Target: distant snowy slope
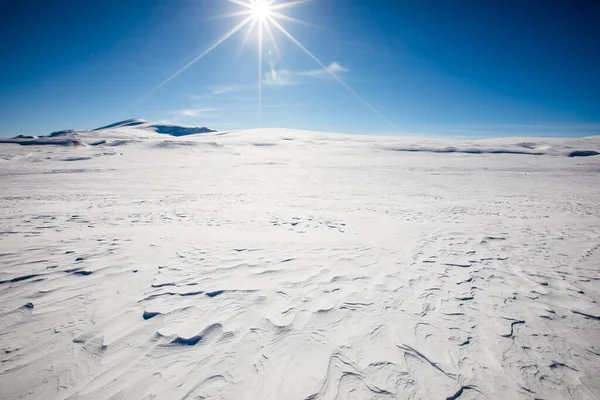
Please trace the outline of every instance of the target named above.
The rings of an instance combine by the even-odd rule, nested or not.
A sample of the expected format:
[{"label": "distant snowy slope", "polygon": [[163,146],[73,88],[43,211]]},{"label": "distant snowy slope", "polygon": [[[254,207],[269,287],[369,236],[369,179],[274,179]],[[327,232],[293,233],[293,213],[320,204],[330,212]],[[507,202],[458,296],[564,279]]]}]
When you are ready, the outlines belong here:
[{"label": "distant snowy slope", "polygon": [[217,131],[204,127],[195,127],[161,123],[154,123],[140,119],[129,119],[91,130],[87,130],[69,129],[53,132],[47,135],[33,136],[26,136],[20,135],[10,139],[6,139],[0,138],[0,143],[11,143],[23,145],[58,145],[62,146],[93,145],[103,144],[108,139],[130,140],[157,139],[161,135],[165,135],[175,137],[179,137],[200,134],[212,133]]},{"label": "distant snowy slope", "polygon": [[[218,146],[232,143],[259,146],[274,146],[293,141],[308,145],[334,143],[341,143],[345,146],[371,149],[381,152],[413,152],[475,154],[508,154],[538,156],[583,157],[600,155],[600,136],[577,138],[523,138],[515,137],[478,140],[457,140],[453,139],[397,136],[353,135],[284,129],[259,129],[219,132],[203,127],[192,127],[151,122],[139,119],[130,119],[92,130],[65,130],[38,137],[18,137],[11,139],[0,139],[0,143],[14,143],[23,145],[100,146],[126,145],[132,142],[142,141],[157,147],[168,148],[185,145],[202,144],[207,141]],[[177,142],[181,137],[185,137],[186,143]]]},{"label": "distant snowy slope", "polygon": [[220,143],[237,142],[248,142],[258,146],[272,146],[281,145],[286,142],[296,141],[319,145],[334,144],[349,148],[372,149],[382,152],[413,152],[475,154],[500,154],[566,156],[571,157],[600,155],[600,136],[593,136],[581,138],[545,138],[541,137],[531,138],[514,137],[474,140],[461,140],[446,138],[437,138],[409,136],[350,135],[346,134],[317,132],[275,128],[273,129],[261,129],[234,131],[214,134],[211,139]]}]

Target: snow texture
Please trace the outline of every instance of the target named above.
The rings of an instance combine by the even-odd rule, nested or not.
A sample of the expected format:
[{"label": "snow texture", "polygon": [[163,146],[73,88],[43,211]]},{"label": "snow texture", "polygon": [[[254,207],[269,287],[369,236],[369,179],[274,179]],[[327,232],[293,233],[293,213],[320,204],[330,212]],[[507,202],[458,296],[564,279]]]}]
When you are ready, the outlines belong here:
[{"label": "snow texture", "polygon": [[474,141],[345,135],[275,129],[198,134],[181,138],[162,135],[158,124],[132,120],[93,131],[71,131],[44,138],[7,139],[0,146],[0,399],[596,399],[600,398],[600,158],[600,137],[573,139],[501,139]]}]

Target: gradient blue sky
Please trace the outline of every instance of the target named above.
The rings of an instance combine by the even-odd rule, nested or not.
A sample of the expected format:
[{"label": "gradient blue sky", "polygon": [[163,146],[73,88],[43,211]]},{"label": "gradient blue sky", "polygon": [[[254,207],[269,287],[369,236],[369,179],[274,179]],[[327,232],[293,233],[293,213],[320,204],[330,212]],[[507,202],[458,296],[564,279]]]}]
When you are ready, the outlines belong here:
[{"label": "gradient blue sky", "polygon": [[[224,0],[16,0],[2,2],[0,53],[0,136],[46,133],[65,128],[93,128],[130,117],[210,127],[220,130],[261,127],[280,127],[353,133],[415,133],[474,137],[520,135],[586,136],[600,133],[600,7],[597,1],[507,0],[316,0],[286,11],[287,15],[306,21],[315,26],[282,21],[283,25],[326,65],[331,65],[341,78],[391,122],[380,117],[327,74],[315,62],[282,34],[274,33],[282,55],[278,57],[271,43],[265,44],[262,118],[257,118],[257,48],[254,36],[242,47],[244,33],[237,34],[165,86],[145,97],[154,88],[242,20],[214,18],[240,8]],[[277,71],[277,80],[271,79],[271,69]]]}]

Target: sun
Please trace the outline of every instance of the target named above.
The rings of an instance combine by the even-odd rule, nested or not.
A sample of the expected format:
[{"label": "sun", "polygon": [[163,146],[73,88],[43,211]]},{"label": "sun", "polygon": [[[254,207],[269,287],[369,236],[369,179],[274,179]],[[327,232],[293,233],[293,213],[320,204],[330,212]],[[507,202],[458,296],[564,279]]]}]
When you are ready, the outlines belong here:
[{"label": "sun", "polygon": [[263,21],[267,19],[271,15],[272,11],[270,2],[266,0],[257,0],[251,4],[251,14],[252,18],[256,20]]},{"label": "sun", "polygon": [[337,72],[323,62],[311,52],[282,25],[283,21],[312,25],[283,13],[298,6],[315,1],[313,0],[227,0],[227,2],[232,3],[238,6],[238,11],[225,15],[225,17],[237,18],[242,17],[241,21],[201,53],[156,86],[139,101],[149,96],[177,77],[185,71],[210,53],[224,42],[242,29],[248,28],[243,43],[244,45],[251,36],[256,33],[258,52],[258,80],[257,84],[258,92],[258,120],[260,124],[262,104],[263,64],[263,49],[265,38],[273,44],[275,52],[279,54],[279,48],[274,33],[278,33],[291,41],[322,68],[324,72],[340,84],[349,92],[380,118],[393,126],[389,120],[338,76]]}]

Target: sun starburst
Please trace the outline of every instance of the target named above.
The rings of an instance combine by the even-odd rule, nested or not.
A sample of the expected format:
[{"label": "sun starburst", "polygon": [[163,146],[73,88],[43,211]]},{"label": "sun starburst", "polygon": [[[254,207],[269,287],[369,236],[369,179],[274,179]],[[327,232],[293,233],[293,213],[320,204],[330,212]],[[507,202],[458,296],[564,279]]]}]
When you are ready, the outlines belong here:
[{"label": "sun starburst", "polygon": [[272,12],[271,8],[271,4],[265,0],[257,0],[251,7],[251,14],[253,18],[259,20],[263,20],[267,18]]},{"label": "sun starburst", "polygon": [[242,8],[236,12],[225,17],[243,17],[245,18],[217,40],[213,44],[174,73],[154,87],[144,98],[149,96],[170,82],[210,53],[228,39],[244,28],[249,27],[243,42],[245,44],[256,31],[258,50],[258,119],[260,123],[262,108],[263,54],[265,32],[278,54],[280,52],[273,31],[277,30],[297,46],[312,59],[329,75],[372,111],[382,119],[393,126],[389,120],[373,106],[346,83],[335,71],[330,68],[311,52],[282,25],[281,20],[305,23],[305,22],[281,13],[280,11],[292,8],[314,0],[291,0],[283,2],[276,2],[276,0],[226,0]]}]

